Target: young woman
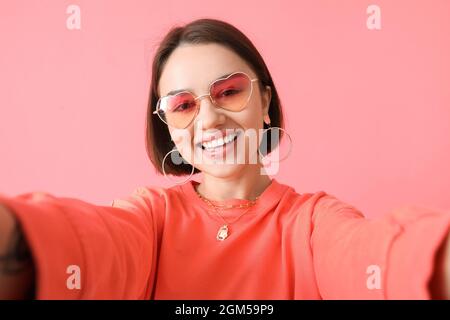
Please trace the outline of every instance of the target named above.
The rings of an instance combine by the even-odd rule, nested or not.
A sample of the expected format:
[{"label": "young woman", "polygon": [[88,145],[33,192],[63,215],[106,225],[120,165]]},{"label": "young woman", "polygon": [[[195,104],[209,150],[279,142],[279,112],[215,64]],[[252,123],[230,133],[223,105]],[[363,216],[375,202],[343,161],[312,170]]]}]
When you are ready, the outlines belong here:
[{"label": "young woman", "polygon": [[[112,298],[117,299],[408,299],[449,298],[450,278],[449,212],[436,212],[412,206],[402,208],[380,219],[367,221],[357,209],[324,192],[300,194],[291,187],[269,177],[262,160],[275,152],[279,137],[290,138],[283,128],[283,115],[277,91],[268,69],[259,53],[248,38],[233,26],[219,20],[201,19],[171,30],[162,41],[154,59],[147,119],[147,151],[155,168],[168,177],[182,177],[185,181],[168,188],[151,186],[138,188],[129,196],[113,201],[112,206],[97,206],[77,199],[56,197],[46,193],[27,193],[14,197],[0,196],[0,294],[3,298],[78,299]],[[202,172],[202,182],[193,181],[192,174]]]}]

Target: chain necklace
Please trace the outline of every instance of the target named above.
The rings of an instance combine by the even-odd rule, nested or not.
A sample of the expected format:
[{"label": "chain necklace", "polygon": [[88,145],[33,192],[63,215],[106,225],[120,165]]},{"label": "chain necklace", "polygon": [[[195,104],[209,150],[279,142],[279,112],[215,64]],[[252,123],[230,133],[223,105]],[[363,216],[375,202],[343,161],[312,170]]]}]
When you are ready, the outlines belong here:
[{"label": "chain necklace", "polygon": [[[196,190],[195,190],[199,197],[211,207],[212,207],[218,216],[224,221],[224,225],[221,226],[217,232],[216,239],[220,241],[224,241],[229,235],[229,230],[228,226],[234,223],[240,219],[245,214],[250,211],[251,207],[255,205],[257,200],[258,200],[259,196],[245,204],[235,205],[236,206],[230,205],[218,205],[214,204],[208,199],[204,197]],[[224,210],[233,209],[235,208],[248,208],[232,222],[227,222],[224,217],[218,212]]]}]

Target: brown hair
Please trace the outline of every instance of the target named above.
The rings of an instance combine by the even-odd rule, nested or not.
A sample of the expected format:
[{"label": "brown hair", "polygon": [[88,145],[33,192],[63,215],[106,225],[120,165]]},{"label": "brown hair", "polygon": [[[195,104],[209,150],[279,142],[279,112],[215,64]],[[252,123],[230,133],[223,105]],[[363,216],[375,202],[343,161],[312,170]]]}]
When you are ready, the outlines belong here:
[{"label": "brown hair", "polygon": [[[171,138],[167,125],[154,113],[159,98],[158,89],[159,80],[165,63],[173,51],[181,44],[200,44],[215,43],[223,45],[230,49],[247,62],[256,74],[259,80],[260,88],[271,87],[271,100],[268,113],[271,121],[271,126],[284,128],[282,109],[278,94],[269,71],[261,55],[249,39],[239,30],[230,24],[223,21],[212,19],[199,19],[181,27],[173,27],[162,40],[155,54],[152,65],[152,73],[146,123],[146,147],[147,153],[157,172],[162,173],[162,163],[166,154],[173,149],[175,145]],[[178,176],[192,173],[192,166],[184,161],[177,166],[171,161],[165,161],[165,173]],[[268,144],[267,153],[271,153],[272,146]],[[270,130],[268,130],[267,138],[270,142]],[[196,167],[194,173],[201,172]],[[268,127],[264,122],[264,129]],[[280,140],[282,135],[282,131],[280,131]]]}]

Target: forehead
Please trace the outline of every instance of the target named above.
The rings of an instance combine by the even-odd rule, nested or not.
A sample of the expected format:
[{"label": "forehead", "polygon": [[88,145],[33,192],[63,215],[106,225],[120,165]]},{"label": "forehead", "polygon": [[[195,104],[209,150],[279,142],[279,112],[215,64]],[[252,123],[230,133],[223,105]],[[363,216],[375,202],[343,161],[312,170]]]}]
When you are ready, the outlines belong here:
[{"label": "forehead", "polygon": [[175,90],[189,90],[196,94],[204,94],[208,89],[210,83],[223,75],[238,71],[246,72],[251,78],[255,77],[255,74],[245,61],[238,55],[226,47],[218,44],[195,44],[197,45],[184,44],[175,49],[166,62],[163,68],[159,83],[158,91],[160,96],[164,96],[169,92]]}]

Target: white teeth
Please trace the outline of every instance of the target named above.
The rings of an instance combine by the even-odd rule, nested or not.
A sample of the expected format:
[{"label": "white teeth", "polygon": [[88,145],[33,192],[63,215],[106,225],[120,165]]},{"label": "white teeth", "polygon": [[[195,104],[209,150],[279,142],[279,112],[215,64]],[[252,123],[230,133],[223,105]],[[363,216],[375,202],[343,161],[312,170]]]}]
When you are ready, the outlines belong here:
[{"label": "white teeth", "polygon": [[215,148],[223,145],[230,142],[231,141],[237,136],[237,133],[232,133],[223,138],[222,137],[211,141],[205,142],[202,145],[204,148],[209,149]]}]

